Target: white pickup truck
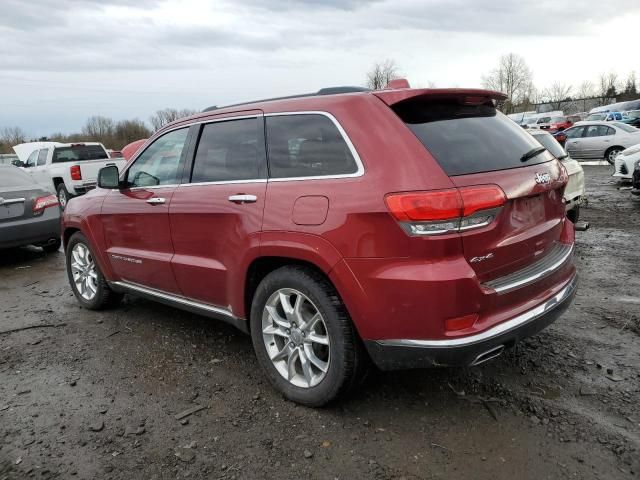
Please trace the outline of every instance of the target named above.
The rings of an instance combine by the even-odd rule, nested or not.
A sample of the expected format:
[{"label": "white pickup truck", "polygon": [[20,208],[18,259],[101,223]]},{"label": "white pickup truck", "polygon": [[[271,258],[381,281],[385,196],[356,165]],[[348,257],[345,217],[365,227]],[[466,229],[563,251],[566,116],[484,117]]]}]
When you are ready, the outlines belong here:
[{"label": "white pickup truck", "polygon": [[35,181],[43,186],[56,192],[61,209],[64,209],[69,199],[75,196],[83,194],[95,187],[99,169],[108,165],[116,165],[120,170],[127,161],[123,158],[110,158],[105,148],[101,143],[93,142],[74,143],[70,144],[54,142],[30,142],[17,145],[13,147],[21,162],[21,167],[33,177]]}]

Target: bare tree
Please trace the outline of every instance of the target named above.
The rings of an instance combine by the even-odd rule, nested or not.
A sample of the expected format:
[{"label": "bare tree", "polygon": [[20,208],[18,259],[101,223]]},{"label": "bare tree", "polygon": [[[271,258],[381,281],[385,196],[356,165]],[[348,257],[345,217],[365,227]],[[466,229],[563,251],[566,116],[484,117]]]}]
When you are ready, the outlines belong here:
[{"label": "bare tree", "polygon": [[570,96],[573,89],[571,85],[566,84],[559,82],[555,82],[555,83],[543,91],[543,97],[545,101],[551,105],[552,109],[556,110],[560,110],[563,102],[571,100]]},{"label": "bare tree", "polygon": [[523,102],[533,90],[532,73],[522,56],[512,53],[501,56],[498,66],[487,75],[482,78],[482,84],[486,88],[503,92],[507,95],[507,99],[504,103],[503,107],[507,113],[511,113],[516,105]]},{"label": "bare tree", "polygon": [[596,91],[594,85],[591,81],[586,80],[581,83],[578,87],[576,93],[576,97],[580,99],[591,98],[596,96]]},{"label": "bare tree", "polygon": [[85,125],[82,129],[82,133],[87,139],[109,144],[113,137],[115,128],[114,121],[110,118],[102,116],[93,116],[88,118]]},{"label": "bare tree", "polygon": [[635,71],[631,71],[628,76],[625,82],[624,91],[625,94],[633,95],[637,95],[637,87],[636,76]]},{"label": "bare tree", "polygon": [[197,113],[198,112],[194,110],[186,109],[179,110],[172,108],[168,108],[156,111],[156,113],[150,117],[150,122],[155,132],[164,126],[174,121]]},{"label": "bare tree", "polygon": [[26,142],[26,133],[19,127],[4,127],[0,132],[0,143],[6,144],[10,147],[22,143]]},{"label": "bare tree", "polygon": [[380,90],[386,87],[388,83],[392,80],[399,78],[399,74],[397,65],[394,60],[387,59],[384,62],[376,63],[367,74],[367,87],[373,90]]},{"label": "bare tree", "polygon": [[611,72],[609,73],[603,73],[599,76],[597,89],[598,96],[608,98],[612,98],[616,96],[617,92],[618,81],[618,77],[616,73]]},{"label": "bare tree", "polygon": [[115,146],[120,148],[136,140],[147,138],[151,136],[151,132],[145,123],[137,119],[132,120],[124,120],[120,121],[115,125],[114,134]]}]

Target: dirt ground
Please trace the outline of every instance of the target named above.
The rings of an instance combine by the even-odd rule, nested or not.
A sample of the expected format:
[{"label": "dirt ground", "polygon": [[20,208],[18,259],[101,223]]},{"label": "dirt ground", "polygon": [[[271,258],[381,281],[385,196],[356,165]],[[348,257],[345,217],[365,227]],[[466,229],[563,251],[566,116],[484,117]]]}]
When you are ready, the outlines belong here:
[{"label": "dirt ground", "polygon": [[[183,478],[446,479],[636,479],[640,474],[640,203],[610,178],[610,167],[585,167],[590,201],[581,218],[591,222],[590,231],[578,233],[576,261],[582,282],[573,306],[554,325],[489,364],[469,369],[442,369],[373,374],[357,394],[329,408],[313,410],[287,402],[268,385],[255,360],[249,337],[221,323],[129,296],[121,307],[104,313],[81,310],[67,285],[62,252],[46,256],[36,247],[0,252],[0,332],[25,326],[52,325],[0,335],[0,479],[31,478],[177,479]],[[175,416],[195,406],[205,407],[179,421]]]}]

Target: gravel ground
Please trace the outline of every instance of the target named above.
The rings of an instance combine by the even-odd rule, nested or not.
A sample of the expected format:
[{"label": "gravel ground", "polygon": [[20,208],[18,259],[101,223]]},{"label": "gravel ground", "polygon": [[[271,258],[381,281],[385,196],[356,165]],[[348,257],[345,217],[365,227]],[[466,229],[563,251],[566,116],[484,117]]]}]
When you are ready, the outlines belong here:
[{"label": "gravel ground", "polygon": [[[576,263],[582,280],[574,304],[556,324],[490,363],[470,369],[442,369],[373,374],[357,394],[330,408],[312,410],[287,402],[271,389],[258,369],[249,338],[224,324],[129,296],[123,305],[106,313],[81,310],[67,287],[63,253],[45,255],[36,247],[0,252],[0,333],[0,380],[0,478],[157,478],[239,478],[397,479],[442,478],[629,479],[640,475],[640,250],[640,203],[610,179],[610,167],[585,167],[590,200],[581,217],[591,223],[591,230],[578,234]],[[202,408],[179,420],[175,416],[195,407]],[[9,334],[7,329],[42,325]]]}]

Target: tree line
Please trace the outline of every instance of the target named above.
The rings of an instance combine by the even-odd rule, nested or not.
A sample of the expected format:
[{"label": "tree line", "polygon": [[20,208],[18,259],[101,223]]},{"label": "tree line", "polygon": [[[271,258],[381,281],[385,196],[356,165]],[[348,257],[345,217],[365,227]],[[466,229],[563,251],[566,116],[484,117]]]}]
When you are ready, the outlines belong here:
[{"label": "tree line", "polygon": [[92,116],[88,118],[79,132],[67,134],[61,133],[53,133],[47,136],[36,138],[30,138],[21,127],[10,127],[0,128],[0,153],[13,153],[12,146],[29,141],[52,141],[64,143],[89,142],[101,142],[109,149],[119,150],[126,145],[136,140],[150,137],[154,131],[156,131],[172,121],[197,113],[195,110],[167,108],[155,112],[149,119],[150,127],[140,119],[127,119],[118,121],[102,116]]},{"label": "tree line", "polygon": [[[635,72],[631,70],[626,77],[621,77],[614,72],[605,72],[600,74],[595,81],[585,80],[578,85],[572,85],[566,82],[558,81],[545,88],[539,88],[534,85],[533,73],[523,57],[511,52],[501,56],[496,67],[482,77],[482,87],[502,92],[507,95],[507,100],[499,107],[507,114],[536,104],[547,103],[551,105],[554,110],[559,110],[561,103],[574,100],[583,99],[600,98],[604,102],[620,96],[624,96],[630,99],[638,96],[638,85]],[[366,87],[376,90],[382,89],[392,80],[400,77],[400,70],[395,60],[386,60],[374,64],[366,75]],[[433,83],[429,82],[428,87],[433,88]]]}]

